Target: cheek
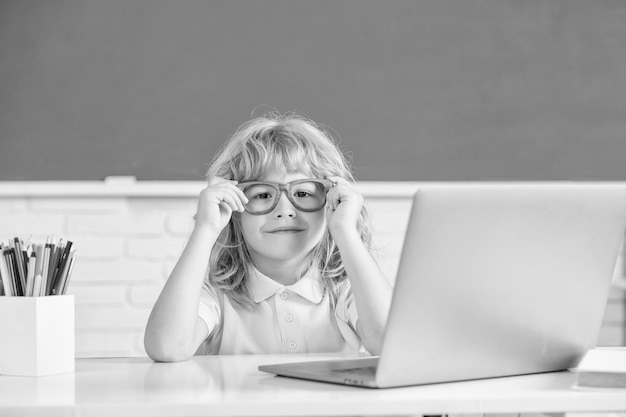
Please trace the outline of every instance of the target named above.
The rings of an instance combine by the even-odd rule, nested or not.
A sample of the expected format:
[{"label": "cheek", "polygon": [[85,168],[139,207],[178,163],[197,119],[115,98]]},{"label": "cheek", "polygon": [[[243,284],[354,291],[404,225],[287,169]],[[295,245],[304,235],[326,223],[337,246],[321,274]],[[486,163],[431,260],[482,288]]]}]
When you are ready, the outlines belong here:
[{"label": "cheek", "polygon": [[241,232],[245,240],[254,239],[255,231],[258,231],[262,223],[259,218],[260,216],[251,215],[248,213],[243,213],[240,218]]},{"label": "cheek", "polygon": [[321,238],[325,231],[327,227],[326,217],[325,210],[320,210],[322,211],[311,213],[312,217],[308,222],[311,228],[315,235]]}]

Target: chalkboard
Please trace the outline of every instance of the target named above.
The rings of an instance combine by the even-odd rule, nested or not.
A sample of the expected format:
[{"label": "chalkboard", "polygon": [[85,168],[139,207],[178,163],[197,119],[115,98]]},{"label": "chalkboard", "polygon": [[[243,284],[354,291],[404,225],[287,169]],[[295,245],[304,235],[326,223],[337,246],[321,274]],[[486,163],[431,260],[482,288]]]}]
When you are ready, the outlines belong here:
[{"label": "chalkboard", "polygon": [[330,128],[351,160],[358,180],[549,180],[572,179],[626,180],[626,2],[617,0],[388,0],[384,1],[348,0],[165,1],[161,0],[0,0],[0,180],[99,180],[111,175],[134,175],[140,180],[200,180],[216,151],[243,121],[268,111],[297,111]]}]

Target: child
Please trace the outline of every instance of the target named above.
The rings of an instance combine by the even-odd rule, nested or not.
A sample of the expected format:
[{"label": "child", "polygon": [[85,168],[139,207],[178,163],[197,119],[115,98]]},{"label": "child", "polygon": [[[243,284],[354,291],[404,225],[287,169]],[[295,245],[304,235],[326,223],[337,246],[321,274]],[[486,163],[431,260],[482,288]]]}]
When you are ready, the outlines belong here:
[{"label": "child", "polygon": [[313,122],[297,115],[270,114],[250,121],[241,126],[216,157],[208,170],[208,187],[200,193],[194,228],[188,242],[154,306],[146,327],[145,349],[154,361],[181,361],[197,354],[280,353],[358,351],[363,347],[372,354],[378,354],[391,298],[391,285],[383,275],[371,255],[362,196],[352,187],[353,179],[343,156],[327,134]]}]

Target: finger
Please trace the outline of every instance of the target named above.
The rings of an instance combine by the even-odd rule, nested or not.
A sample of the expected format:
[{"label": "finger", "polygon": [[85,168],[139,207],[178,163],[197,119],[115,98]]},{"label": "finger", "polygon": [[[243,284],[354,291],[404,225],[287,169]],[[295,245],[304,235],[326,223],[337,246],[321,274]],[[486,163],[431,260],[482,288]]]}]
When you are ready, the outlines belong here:
[{"label": "finger", "polygon": [[237,194],[239,199],[245,204],[248,202],[248,199],[242,189],[241,189],[237,186],[238,182],[239,181],[233,180],[228,180],[222,179],[221,185],[222,185],[229,188],[228,189],[232,191]]},{"label": "finger", "polygon": [[242,212],[245,210],[243,204],[238,196],[232,194],[226,193],[221,198],[219,205],[223,207],[228,207],[231,211],[235,211]]},{"label": "finger", "polygon": [[341,185],[349,185],[350,183],[345,178],[338,176],[330,176],[326,178],[331,181],[332,181],[334,186]]},{"label": "finger", "polygon": [[231,206],[224,202],[220,202],[218,205],[221,215],[225,215],[230,219],[232,215],[233,210],[234,211]]},{"label": "finger", "polygon": [[352,184],[345,179],[341,177],[334,176],[327,179],[332,180],[334,184],[332,188],[330,188],[327,195],[329,196],[333,196],[337,199],[341,199],[341,197],[351,194],[354,190]]},{"label": "finger", "polygon": [[243,193],[241,190],[235,187],[236,188],[226,190],[225,194],[223,196],[223,200],[229,204],[233,209],[233,210],[241,212],[245,211],[245,205],[248,201],[247,197]]},{"label": "finger", "polygon": [[343,185],[347,182],[341,177],[335,176],[330,176],[325,179],[329,180],[334,184],[328,191],[326,196],[327,200],[327,207],[333,211],[336,209],[336,205],[339,203],[340,199],[337,195],[338,190],[336,186]]},{"label": "finger", "polygon": [[327,200],[330,204],[333,209],[336,209],[336,206],[342,201],[342,197],[346,194],[344,184],[337,183],[337,185],[329,190],[327,194]]},{"label": "finger", "polygon": [[228,194],[237,206],[236,211],[244,211],[244,205],[248,203],[248,199],[243,191],[234,184],[223,184],[223,190],[225,194]]},{"label": "finger", "polygon": [[334,212],[337,208],[338,206],[341,202],[341,195],[334,189],[332,189],[328,192],[327,197],[327,207],[329,211]]},{"label": "finger", "polygon": [[336,178],[337,182],[337,185],[331,189],[327,195],[327,200],[331,209],[338,210],[340,205],[342,208],[346,203],[346,208],[351,207],[353,212],[361,208],[363,204],[363,197],[350,182],[342,178]]},{"label": "finger", "polygon": [[245,194],[243,190],[236,186],[234,186],[234,189],[237,194],[242,202],[244,204],[248,203],[249,200]]},{"label": "finger", "polygon": [[220,177],[216,177],[210,180],[209,187],[218,192],[225,192],[232,193],[237,196],[238,199],[241,200],[241,207],[248,202],[248,199],[243,191],[237,185],[238,182],[234,180],[226,180]]},{"label": "finger", "polygon": [[218,184],[219,185],[210,185],[201,193],[201,200],[205,201],[205,204],[209,204],[219,206],[225,204],[229,205],[232,210],[239,211],[244,211],[244,205],[238,193],[233,188]]}]

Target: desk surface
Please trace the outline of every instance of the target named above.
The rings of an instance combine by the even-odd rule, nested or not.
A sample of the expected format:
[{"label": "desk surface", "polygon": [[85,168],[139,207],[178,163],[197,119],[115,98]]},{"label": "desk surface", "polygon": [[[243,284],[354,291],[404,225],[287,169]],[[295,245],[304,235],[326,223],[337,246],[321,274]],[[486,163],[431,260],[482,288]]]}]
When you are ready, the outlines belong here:
[{"label": "desk surface", "polygon": [[379,390],[312,382],[273,376],[257,370],[257,365],[297,360],[320,359],[320,355],[252,355],[248,356],[201,356],[182,363],[154,363],[147,358],[77,359],[75,373],[36,378],[0,376],[0,416],[36,415],[57,416],[169,416],[174,415],[203,416],[276,416],[381,415],[467,413],[605,412],[626,410],[626,393],[617,391],[579,391],[570,389],[576,375],[564,372]]}]

